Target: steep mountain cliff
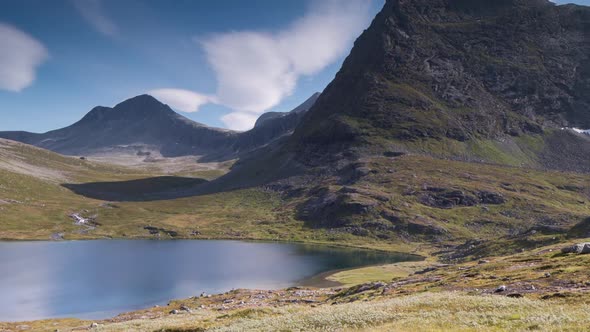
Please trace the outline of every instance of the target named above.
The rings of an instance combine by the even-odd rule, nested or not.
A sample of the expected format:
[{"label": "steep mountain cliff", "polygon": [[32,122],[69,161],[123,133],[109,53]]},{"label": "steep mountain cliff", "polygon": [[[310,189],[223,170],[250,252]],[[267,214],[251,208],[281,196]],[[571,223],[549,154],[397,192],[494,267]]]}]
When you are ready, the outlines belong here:
[{"label": "steep mountain cliff", "polygon": [[[560,131],[564,127],[590,128],[590,8],[576,5],[557,6],[546,0],[388,0],[383,9],[359,39],[337,75],[302,121],[293,135],[291,147],[301,155],[304,163],[318,164],[319,157],[339,153],[343,149],[363,148],[419,152],[459,159],[584,171],[590,171],[590,142],[572,131]],[[561,149],[566,144],[568,152]]]}]

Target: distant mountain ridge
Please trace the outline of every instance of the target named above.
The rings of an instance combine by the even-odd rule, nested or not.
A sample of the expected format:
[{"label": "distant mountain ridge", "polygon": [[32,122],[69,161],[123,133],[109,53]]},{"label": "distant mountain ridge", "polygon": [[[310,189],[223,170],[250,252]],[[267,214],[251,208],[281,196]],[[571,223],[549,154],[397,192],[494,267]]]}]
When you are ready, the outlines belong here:
[{"label": "distant mountain ridge", "polygon": [[0,137],[29,144],[67,155],[89,155],[125,151],[129,152],[158,151],[163,157],[173,157],[189,155],[207,156],[211,159],[227,159],[267,144],[291,132],[300,119],[299,113],[304,113],[318,97],[313,96],[297,109],[297,116],[292,116],[288,113],[273,115],[250,131],[240,132],[210,127],[191,120],[175,112],[168,106],[149,95],[140,95],[121,102],[112,108],[99,106],[95,107],[80,120],[70,126],[40,134],[21,131],[0,132]]},{"label": "distant mountain ridge", "polygon": [[320,95],[320,93],[316,92],[304,102],[293,110],[289,112],[268,112],[261,115],[257,120],[255,124],[255,128],[261,126],[268,121],[274,119],[285,117],[289,115],[298,114],[302,114],[306,112],[313,106]]}]

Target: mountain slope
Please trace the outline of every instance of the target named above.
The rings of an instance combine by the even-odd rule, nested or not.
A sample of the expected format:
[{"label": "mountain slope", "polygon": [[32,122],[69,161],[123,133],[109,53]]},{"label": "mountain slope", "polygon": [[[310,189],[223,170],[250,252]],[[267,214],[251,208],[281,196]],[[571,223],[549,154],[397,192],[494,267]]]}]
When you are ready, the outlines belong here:
[{"label": "mountain slope", "polygon": [[[361,35],[333,82],[328,86],[297,128],[292,138],[291,147],[307,162],[341,151],[343,146],[385,150],[390,149],[411,152],[423,152],[450,158],[572,170],[590,171],[589,167],[575,165],[590,165],[590,143],[584,136],[558,130],[563,127],[590,128],[590,37],[590,8],[576,5],[556,6],[547,0],[508,0],[491,2],[482,0],[389,0],[368,29]],[[576,153],[569,156],[556,147],[567,143]],[[557,165],[555,159],[564,159]]]},{"label": "mountain slope", "polygon": [[295,211],[295,216],[309,227],[329,230],[331,234],[343,233],[395,242],[463,243],[480,239],[449,251],[449,256],[467,251],[491,254],[563,240],[577,225],[588,232],[588,175],[579,173],[590,173],[590,137],[562,127],[588,128],[588,94],[578,88],[589,81],[589,74],[582,69],[588,65],[589,47],[587,31],[590,8],[578,6],[557,6],[542,0],[519,0],[495,2],[479,0],[389,0],[370,26],[357,41],[338,74],[306,114],[291,136],[241,159],[229,174],[203,186],[204,192],[258,186],[279,193]]},{"label": "mountain slope", "polygon": [[163,156],[175,156],[191,154],[197,155],[209,153],[214,149],[229,150],[232,141],[235,137],[236,133],[219,129],[210,128],[183,117],[173,111],[167,106],[148,95],[141,95],[122,102],[113,108],[103,107],[96,107],[78,122],[68,127],[43,134],[33,134],[22,132],[8,132],[0,133],[2,137],[19,141],[68,155],[84,155],[107,151],[114,148],[132,145],[138,145],[137,149],[152,148],[159,150]]},{"label": "mountain slope", "polygon": [[79,121],[68,127],[40,134],[19,131],[11,132],[0,132],[0,137],[33,145],[67,155],[105,155],[123,153],[139,154],[143,156],[155,152],[165,157],[174,157],[191,155],[204,156],[202,160],[224,160],[236,158],[241,154],[256,149],[292,132],[304,113],[312,106],[319,94],[315,94],[299,106],[289,113],[273,113],[261,116],[262,120],[252,130],[245,132],[238,132],[210,127],[193,121],[182,116],[149,95],[141,95],[125,101],[112,108],[97,106]]},{"label": "mountain slope", "polygon": [[254,128],[246,132],[240,133],[238,138],[233,146],[234,151],[238,153],[251,151],[258,148],[273,142],[281,137],[291,135],[293,131],[300,122],[309,109],[314,105],[321,93],[315,93],[300,105],[289,112],[268,112],[261,115],[257,121]]},{"label": "mountain slope", "polygon": [[281,113],[283,112],[268,112],[261,115],[257,120],[255,124],[255,128],[260,127],[268,121],[279,118],[283,118],[288,116],[292,114],[302,114],[307,112],[315,103],[320,95],[320,93],[316,92],[299,106],[289,112]]}]

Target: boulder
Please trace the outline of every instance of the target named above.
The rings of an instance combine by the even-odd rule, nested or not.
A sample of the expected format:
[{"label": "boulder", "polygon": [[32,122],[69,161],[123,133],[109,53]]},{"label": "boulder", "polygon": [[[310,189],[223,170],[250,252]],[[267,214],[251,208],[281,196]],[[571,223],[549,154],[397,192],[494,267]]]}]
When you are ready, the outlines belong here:
[{"label": "boulder", "polygon": [[568,253],[585,254],[589,254],[590,252],[590,243],[586,242],[588,243],[580,243],[565,247],[561,249],[562,254],[563,253]]},{"label": "boulder", "polygon": [[497,293],[503,292],[507,290],[507,287],[504,285],[502,285],[498,287],[495,291]]}]

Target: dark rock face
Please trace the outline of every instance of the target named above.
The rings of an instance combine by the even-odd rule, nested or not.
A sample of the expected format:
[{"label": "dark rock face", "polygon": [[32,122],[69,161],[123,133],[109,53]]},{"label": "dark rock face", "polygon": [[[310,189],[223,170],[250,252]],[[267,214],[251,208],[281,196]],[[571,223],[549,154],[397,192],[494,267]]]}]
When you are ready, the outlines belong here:
[{"label": "dark rock face", "polygon": [[[501,141],[524,135],[537,135],[562,127],[590,128],[590,37],[590,8],[576,5],[557,6],[546,0],[388,0],[369,28],[361,35],[334,81],[327,87],[295,132],[292,138],[299,152],[321,155],[336,149],[330,149],[334,144],[358,146],[373,138],[407,141],[448,139],[463,142],[484,139]],[[579,137],[574,140],[576,146],[589,145]],[[550,149],[549,154],[558,154],[560,150]],[[590,159],[581,156],[587,163]],[[554,163],[550,167],[561,167]]]},{"label": "dark rock face", "polygon": [[475,206],[478,202],[477,198],[471,194],[458,190],[442,190],[440,191],[433,191],[422,195],[419,200],[422,204],[433,207],[446,209],[447,208],[452,208],[458,206]]},{"label": "dark rock face", "polygon": [[360,194],[343,191],[333,192],[328,188],[315,188],[311,194],[313,196],[297,208],[297,217],[302,220],[307,221],[312,223],[314,227],[342,227],[350,224],[355,216],[370,214],[379,204],[378,200]]},{"label": "dark rock face", "polygon": [[506,200],[503,195],[502,195],[498,193],[486,191],[482,191],[477,194],[480,202],[484,204],[491,204],[496,205],[503,204],[507,201]]},{"label": "dark rock face", "polygon": [[447,233],[447,230],[439,226],[434,223],[429,221],[422,218],[415,218],[414,220],[408,221],[406,228],[407,232],[411,234],[423,235],[432,236],[437,235],[441,235]]},{"label": "dark rock face", "polygon": [[480,204],[504,204],[506,201],[504,197],[500,194],[495,192],[483,191],[475,193],[466,192],[466,191],[443,188],[427,188],[425,193],[422,194],[419,198],[420,203],[432,207],[446,209],[462,206],[474,206]]}]

